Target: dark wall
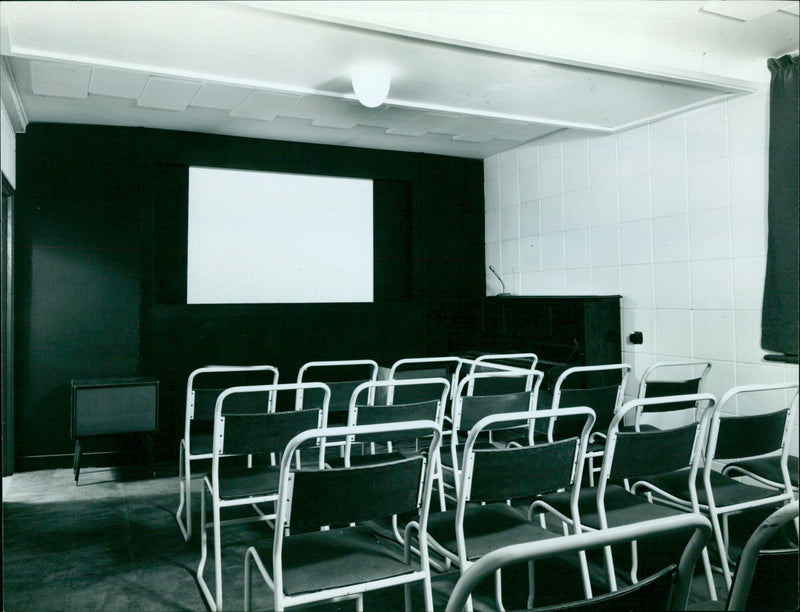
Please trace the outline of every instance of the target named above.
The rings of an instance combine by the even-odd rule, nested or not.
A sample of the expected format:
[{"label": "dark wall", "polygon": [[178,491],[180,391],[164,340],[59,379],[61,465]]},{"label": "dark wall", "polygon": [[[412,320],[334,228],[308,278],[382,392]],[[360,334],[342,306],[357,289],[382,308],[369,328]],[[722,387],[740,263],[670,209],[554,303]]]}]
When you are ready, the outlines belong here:
[{"label": "dark wall", "polygon": [[[372,358],[385,365],[401,357],[442,354],[463,348],[459,312],[463,304],[483,294],[483,166],[480,160],[143,129],[45,124],[33,124],[17,139],[16,243],[16,451],[19,469],[51,464],[68,465],[73,445],[70,432],[69,381],[74,378],[150,375],[160,378],[161,388],[157,458],[177,458],[177,440],[181,434],[186,377],[192,369],[210,363],[269,363],[279,367],[282,381],[291,381],[302,363],[318,359]],[[368,178],[376,179],[376,302],[367,304],[185,305],[180,282],[185,273],[186,213],[185,175],[189,164]]]}]

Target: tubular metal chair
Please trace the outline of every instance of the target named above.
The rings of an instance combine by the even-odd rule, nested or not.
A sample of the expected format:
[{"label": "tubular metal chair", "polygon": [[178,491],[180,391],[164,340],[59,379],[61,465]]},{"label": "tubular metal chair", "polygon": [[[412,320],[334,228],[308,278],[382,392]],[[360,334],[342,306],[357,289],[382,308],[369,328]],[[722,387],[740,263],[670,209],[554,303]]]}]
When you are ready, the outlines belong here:
[{"label": "tubular metal chair", "polygon": [[[197,571],[197,579],[202,593],[211,610],[223,610],[221,528],[223,524],[274,520],[275,514],[272,507],[266,513],[257,504],[274,505],[278,498],[279,469],[271,460],[272,456],[283,451],[289,441],[300,432],[325,426],[330,393],[324,383],[282,384],[228,388],[220,394],[215,405],[214,432],[211,473],[204,478],[203,494],[201,498],[201,556]],[[322,392],[322,408],[266,413],[247,414],[227,412],[228,403],[236,403],[243,395],[263,393],[274,395],[284,391],[294,394],[301,390]],[[208,532],[209,528],[213,529],[215,590],[213,594],[204,578],[204,571],[208,553]],[[225,457],[228,463],[233,456],[259,455],[263,463],[256,466],[221,466],[221,459]],[[250,505],[256,513],[252,516],[222,520],[222,510]],[[209,526],[206,511],[206,493],[211,497],[212,518]],[[324,440],[318,450],[320,458],[325,455]],[[288,461],[294,459],[299,463],[299,452],[296,457],[282,458]]]},{"label": "tubular metal chair", "polygon": [[[192,478],[197,476],[192,474],[192,462],[212,459],[212,434],[214,409],[216,401],[223,389],[219,387],[213,388],[200,388],[196,386],[199,379],[217,381],[217,379],[262,372],[272,378],[265,381],[271,384],[277,384],[279,375],[277,368],[267,365],[253,366],[207,366],[192,371],[187,381],[184,433],[179,446],[179,504],[176,514],[176,519],[186,542],[192,538],[192,513],[191,490]],[[271,412],[275,410],[274,397],[266,397],[260,394],[256,395],[241,396],[239,410],[249,411],[253,409]],[[185,508],[185,518],[181,517]]]},{"label": "tubular metal chair", "polygon": [[[577,493],[579,489],[585,449],[595,415],[589,407],[562,409],[559,414],[551,410],[493,414],[482,418],[471,428],[465,445],[458,498],[455,510],[432,514],[428,522],[429,546],[439,555],[455,564],[464,572],[472,563],[492,550],[514,543],[540,541],[560,536],[533,522],[533,511],[525,512],[511,506],[507,500],[525,500],[565,488],[572,488],[573,509],[577,509]],[[551,443],[524,445],[515,444],[504,448],[476,448],[482,432],[526,421],[563,416],[583,420],[584,426],[580,436]],[[580,559],[587,597],[591,595],[586,558],[581,554]],[[496,596],[498,605],[502,610],[502,588],[500,578],[496,575]],[[580,533],[580,519],[576,512],[573,522],[576,532]]]},{"label": "tubular metal chair", "polygon": [[798,519],[798,504],[796,500],[777,510],[761,523],[748,540],[743,550],[728,596],[727,610],[798,610],[798,547],[775,550],[765,550],[772,538],[789,523]]},{"label": "tubular metal chair", "polygon": [[454,588],[447,603],[446,612],[459,612],[464,609],[470,595],[484,579],[504,567],[518,563],[527,562],[614,545],[655,536],[672,535],[688,529],[693,530],[677,564],[673,564],[636,584],[609,594],[604,594],[590,599],[544,608],[534,608],[541,610],[686,610],[688,602],[693,571],[699,556],[710,536],[711,526],[706,518],[698,514],[685,514],[664,519],[647,521],[593,532],[572,535],[541,541],[511,545],[492,551],[476,562],[461,575]]},{"label": "tubular metal chair", "polygon": [[[793,493],[787,467],[788,451],[796,409],[798,382],[741,386],[727,391],[711,414],[702,472],[698,474],[697,498],[701,511],[708,514],[711,520],[727,587],[731,586],[732,577],[728,557],[728,516],[755,508],[783,505],[793,499]],[[722,474],[714,468],[714,463],[770,456],[779,453],[782,486],[776,488],[744,483]],[[697,503],[692,498],[684,475],[678,473],[664,475],[633,486],[650,492],[659,499],[685,507],[693,506]],[[732,414],[732,405],[745,395],[748,399],[761,398],[761,413],[752,415]],[[784,392],[794,390],[791,400],[786,405]],[[780,398],[775,400],[776,391]]]},{"label": "tubular metal chair", "polygon": [[[731,477],[749,477],[766,486],[778,489],[784,488],[782,461],[782,455],[773,455],[752,459],[736,460],[726,464],[722,469],[722,474]],[[791,487],[796,498],[798,494],[798,478],[800,458],[789,454],[786,463]]]},{"label": "tubular metal chair", "polygon": [[[288,607],[330,600],[357,598],[357,610],[363,609],[363,593],[396,585],[405,585],[406,610],[410,610],[410,583],[422,582],[425,610],[433,610],[433,604],[426,535],[434,463],[427,458],[436,456],[441,434],[437,423],[425,420],[402,423],[311,430],[298,435],[287,445],[281,464],[276,524],[273,541],[248,547],[245,557],[244,608],[250,611],[252,603],[252,564],[273,592],[275,611],[281,611]],[[292,468],[291,457],[296,449],[318,438],[329,440],[350,436],[393,435],[409,430],[424,434],[430,442],[425,453],[357,466],[328,469],[321,463],[313,468]],[[415,513],[416,519],[406,527],[403,548],[394,539],[382,537],[367,522],[407,513]],[[419,563],[412,559],[410,544],[414,530],[420,543]]]},{"label": "tubular metal chair", "polygon": [[[330,390],[329,419],[332,424],[344,424],[349,406],[350,398],[355,388],[363,382],[377,380],[379,368],[377,362],[367,359],[357,359],[355,360],[311,361],[302,365],[298,372],[297,383],[312,381],[325,383]],[[296,399],[295,409],[304,409],[318,407],[322,398],[319,392],[299,390]],[[341,380],[344,376],[348,380]],[[370,397],[370,402],[375,398]]]},{"label": "tubular metal chair", "polygon": [[[389,380],[444,378],[448,379],[450,386],[450,395],[447,399],[451,399],[461,375],[462,361],[459,357],[444,357],[406,358],[396,361],[390,368],[388,376]],[[399,388],[389,387],[387,391],[389,395],[386,399],[386,403],[409,403],[433,399],[437,399],[437,393],[435,388],[425,386],[421,387],[411,385]]]},{"label": "tubular metal chair", "polygon": [[[552,409],[580,406],[589,406],[595,411],[596,419],[586,456],[589,466],[589,483],[594,486],[594,458],[602,457],[604,450],[604,438],[613,417],[623,403],[627,377],[631,370],[631,365],[622,363],[604,365],[572,367],[561,373],[557,379],[554,387]],[[576,427],[566,419],[552,419],[548,425],[547,438],[551,441],[576,434]]]},{"label": "tubular metal chair", "polygon": [[[539,371],[530,372],[518,370],[514,372],[505,371],[476,373],[465,376],[460,380],[453,400],[451,417],[445,417],[445,428],[449,425],[449,431],[445,433],[445,439],[448,440],[449,450],[442,453],[443,472],[445,476],[450,476],[450,482],[445,482],[445,490],[452,489],[454,494],[446,494],[453,502],[457,501],[460,476],[459,476],[464,439],[476,423],[485,416],[513,412],[526,412],[536,408],[538,390],[543,376]],[[526,390],[513,393],[486,395],[472,395],[468,393],[476,381],[482,381],[489,378],[510,379],[518,384],[523,383]],[[491,437],[497,433],[522,430],[524,433],[511,436],[515,441],[521,439],[527,443],[531,443],[533,434],[529,423],[499,423],[485,431],[487,439],[480,442],[483,446],[494,447]],[[535,381],[531,388],[529,378]]]},{"label": "tubular metal chair", "polygon": [[[690,360],[686,361],[664,362],[655,363],[646,369],[640,379],[637,397],[643,399],[702,393],[705,380],[712,367],[711,362]],[[634,415],[634,428],[641,430],[649,430],[658,429],[653,424],[641,424],[641,410]],[[650,414],[655,414],[659,412],[658,405],[654,404],[647,409]],[[664,409],[674,414],[676,407],[671,404]],[[688,403],[683,408],[690,410],[697,409],[695,405]],[[701,374],[696,374],[699,369]]]},{"label": "tubular metal chair", "polygon": [[[614,416],[608,430],[605,450],[597,486],[584,488],[579,492],[578,507],[582,526],[589,529],[604,530],[641,521],[663,519],[690,511],[700,512],[695,485],[709,414],[716,402],[711,394],[695,394],[668,398],[638,399],[625,403]],[[658,411],[665,411],[665,404],[674,404],[677,411],[684,412],[686,403],[703,405],[695,420],[686,425],[670,429],[643,432],[632,430],[620,431],[620,426],[626,416],[642,408],[646,414],[649,407],[658,403]],[[640,487],[660,474],[671,474],[677,472],[688,484],[692,502],[688,510],[656,503],[627,484],[633,481]],[[534,502],[535,506],[553,514],[566,523],[570,522],[572,500],[568,492],[545,496]],[[605,547],[604,555],[610,589],[617,590],[616,573],[610,547]],[[707,551],[703,550],[702,555],[711,598],[716,600],[716,592]],[[632,545],[631,582],[637,582],[638,551],[634,541]]]}]

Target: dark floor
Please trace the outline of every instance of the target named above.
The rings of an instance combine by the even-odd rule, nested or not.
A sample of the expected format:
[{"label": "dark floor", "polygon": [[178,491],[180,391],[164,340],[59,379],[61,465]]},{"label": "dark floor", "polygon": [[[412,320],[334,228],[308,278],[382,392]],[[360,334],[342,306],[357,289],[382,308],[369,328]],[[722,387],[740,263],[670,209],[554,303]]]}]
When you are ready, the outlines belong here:
[{"label": "dark floor", "polygon": [[[199,536],[186,544],[174,519],[178,498],[178,475],[166,473],[156,478],[143,478],[114,469],[85,468],[76,487],[71,470],[54,470],[20,473],[3,479],[3,606],[5,611],[174,610],[206,610],[195,576],[199,555]],[[271,538],[267,526],[250,524],[224,528],[223,575],[225,609],[242,610],[244,550],[257,538]],[[555,595],[576,586],[569,568],[541,567],[537,566],[537,589]],[[366,596],[365,610],[403,609],[402,587]],[[524,573],[510,570],[504,583],[507,608],[524,605]],[[443,610],[457,575],[451,574],[433,581],[435,609]],[[271,592],[262,583],[254,588],[254,603],[256,610],[272,610]],[[476,597],[476,610],[494,610],[490,590],[481,588]],[[704,579],[695,579],[693,602],[702,604],[708,599]],[[422,608],[421,589],[414,588],[414,609]],[[352,601],[323,608],[353,610]],[[199,494],[195,494],[195,526],[199,521]],[[213,569],[207,564],[206,579],[213,585]],[[724,586],[718,591],[721,598],[725,597]]]}]

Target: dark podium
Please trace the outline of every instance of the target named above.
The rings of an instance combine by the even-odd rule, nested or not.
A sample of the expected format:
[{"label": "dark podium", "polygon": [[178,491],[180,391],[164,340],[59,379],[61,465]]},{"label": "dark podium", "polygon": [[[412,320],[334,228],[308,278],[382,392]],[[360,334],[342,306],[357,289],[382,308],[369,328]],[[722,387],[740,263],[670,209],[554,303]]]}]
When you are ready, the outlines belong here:
[{"label": "dark podium", "polygon": [[[158,380],[150,377],[133,377],[129,378],[77,379],[71,380],[72,428],[72,436],[76,441],[73,467],[76,485],[79,479],[82,440],[88,437],[95,436],[131,433],[151,433],[157,430],[158,412]],[[150,445],[152,440],[148,437]]]}]

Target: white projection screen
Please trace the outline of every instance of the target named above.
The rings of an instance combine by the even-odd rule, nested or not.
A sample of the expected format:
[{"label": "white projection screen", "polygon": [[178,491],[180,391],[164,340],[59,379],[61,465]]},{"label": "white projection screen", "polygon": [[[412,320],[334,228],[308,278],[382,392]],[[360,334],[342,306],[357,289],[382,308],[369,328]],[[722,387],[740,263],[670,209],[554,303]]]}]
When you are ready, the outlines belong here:
[{"label": "white projection screen", "polygon": [[372,180],[196,167],[189,168],[187,304],[373,302],[373,187]]}]

